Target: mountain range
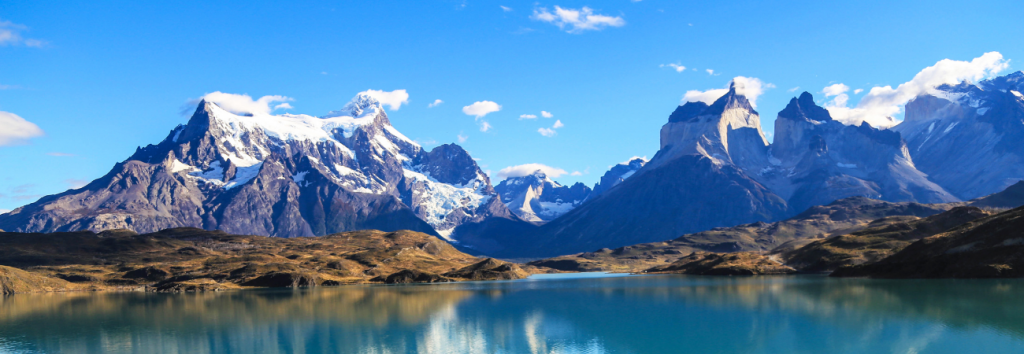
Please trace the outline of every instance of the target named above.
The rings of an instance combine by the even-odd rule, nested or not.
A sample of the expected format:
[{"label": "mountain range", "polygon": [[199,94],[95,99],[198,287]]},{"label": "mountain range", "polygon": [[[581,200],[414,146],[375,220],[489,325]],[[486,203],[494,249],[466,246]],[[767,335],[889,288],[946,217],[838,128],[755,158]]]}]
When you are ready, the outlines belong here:
[{"label": "mountain range", "polygon": [[364,229],[419,231],[447,237],[460,224],[493,217],[519,220],[500,201],[489,180],[466,151],[456,145],[442,145],[427,151],[392,127],[380,103],[368,95],[358,95],[342,109],[324,116],[251,114],[227,111],[213,102],[201,101],[186,125],[176,126],[162,142],[141,148],[102,177],[81,188],[46,197],[0,216],[0,228],[19,232],[94,231],[123,228],[145,233],[173,227],[195,227],[232,233],[287,237],[310,236]]},{"label": "mountain range", "polygon": [[770,144],[761,128],[760,116],[746,96],[743,84],[734,82],[723,96],[711,102],[686,102],[676,107],[661,130],[659,151],[649,160],[638,158],[611,167],[593,188],[581,184],[561,185],[542,172],[508,178],[494,186],[468,153],[455,143],[426,150],[394,129],[379,102],[367,95],[358,95],[342,109],[321,117],[232,112],[209,101],[200,102],[187,124],[176,127],[158,144],[142,147],[103,176],[80,188],[52,195],[0,216],[0,229],[19,232],[94,231],[122,228],[144,233],[177,227],[193,227],[243,234],[289,237],[322,235],[362,229],[411,230],[441,236],[464,251],[502,257],[545,257],[665,240],[718,227],[784,220],[815,206],[850,197],[865,197],[889,202],[952,203],[998,192],[1024,178],[1023,149],[1015,143],[1024,138],[1024,72],[978,82],[939,86],[909,101],[904,122],[886,130],[865,124],[846,125],[834,119],[807,91],[792,99],[775,120],[774,141]]}]

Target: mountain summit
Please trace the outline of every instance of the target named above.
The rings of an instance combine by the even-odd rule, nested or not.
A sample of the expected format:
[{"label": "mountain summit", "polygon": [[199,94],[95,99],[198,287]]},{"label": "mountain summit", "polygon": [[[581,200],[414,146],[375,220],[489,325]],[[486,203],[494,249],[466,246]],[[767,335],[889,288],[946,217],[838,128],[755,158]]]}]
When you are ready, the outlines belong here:
[{"label": "mountain summit", "polygon": [[186,226],[223,230],[231,233],[288,237],[320,235],[359,229],[399,230],[408,229],[447,237],[461,223],[478,222],[491,217],[518,219],[507,210],[483,173],[465,150],[455,145],[442,145],[428,152],[394,128],[378,101],[367,95],[358,95],[342,109],[320,118],[306,115],[235,114],[210,101],[201,101],[187,124],[174,128],[162,142],[138,149],[129,159],[116,165],[109,173],[83,187],[48,197],[0,216],[0,228],[25,232],[45,232],[86,229],[95,231],[122,228],[143,232]]}]

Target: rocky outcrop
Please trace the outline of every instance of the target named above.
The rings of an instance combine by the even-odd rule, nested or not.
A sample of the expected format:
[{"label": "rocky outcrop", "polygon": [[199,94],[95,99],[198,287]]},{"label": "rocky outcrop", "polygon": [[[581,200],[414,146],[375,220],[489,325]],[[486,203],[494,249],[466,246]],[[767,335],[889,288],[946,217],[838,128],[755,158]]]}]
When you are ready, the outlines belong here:
[{"label": "rocky outcrop", "polygon": [[924,218],[907,215],[886,217],[873,221],[866,229],[815,241],[797,249],[781,251],[779,255],[786,265],[793,267],[803,272],[830,272],[842,267],[876,262],[901,250],[917,240],[937,234],[971,221],[990,215],[990,214],[976,207],[957,207],[948,211]]},{"label": "rocky outcrop", "polygon": [[414,270],[410,270],[406,269],[387,276],[382,281],[389,284],[427,283],[450,282],[453,280],[435,274]]},{"label": "rocky outcrop", "polygon": [[727,276],[736,275],[764,275],[787,274],[796,273],[794,269],[784,265],[766,256],[748,252],[742,252],[725,254],[702,252],[695,252],[669,265],[650,268],[644,273],[674,273],[678,274]]},{"label": "rocky outcrop", "polygon": [[480,262],[442,275],[446,277],[476,281],[487,280],[507,280],[524,279],[530,275],[516,264],[502,261],[491,258],[488,258]]},{"label": "rocky outcrop", "polygon": [[878,278],[1013,278],[1024,277],[1024,237],[1020,232],[1024,227],[1024,208],[1016,208],[1002,213],[968,222],[945,232],[919,240],[907,246],[900,251],[875,263],[841,267],[830,275],[837,277],[855,277],[862,276]]}]

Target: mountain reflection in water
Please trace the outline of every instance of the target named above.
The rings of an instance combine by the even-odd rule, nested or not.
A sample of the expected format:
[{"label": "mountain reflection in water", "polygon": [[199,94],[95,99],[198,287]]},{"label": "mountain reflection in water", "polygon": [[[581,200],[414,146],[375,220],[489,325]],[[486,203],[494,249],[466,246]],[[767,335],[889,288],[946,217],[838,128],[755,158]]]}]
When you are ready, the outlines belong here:
[{"label": "mountain reflection in water", "polygon": [[816,276],[760,277],[635,276],[623,277],[586,277],[567,275],[517,281],[395,286],[358,286],[289,290],[252,290],[194,294],[92,293],[15,295],[0,298],[0,351],[59,353],[144,353],[167,352],[194,353],[607,353],[710,352],[728,353],[809,352],[897,353],[1020,352],[1024,347],[1024,282],[1017,280],[901,280],[833,279]]}]

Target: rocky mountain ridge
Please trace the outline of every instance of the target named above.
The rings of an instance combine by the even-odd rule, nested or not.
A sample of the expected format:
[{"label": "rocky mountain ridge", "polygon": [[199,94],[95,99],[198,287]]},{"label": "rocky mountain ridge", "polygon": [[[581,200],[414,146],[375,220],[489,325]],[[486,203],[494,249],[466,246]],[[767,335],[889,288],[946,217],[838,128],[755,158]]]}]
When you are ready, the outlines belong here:
[{"label": "rocky mountain ridge", "polygon": [[30,232],[124,229],[147,232],[176,227],[193,227],[237,233],[285,237],[310,236],[362,229],[398,230],[405,229],[448,237],[458,225],[494,217],[519,220],[501,202],[489,180],[464,149],[451,143],[427,151],[395,129],[378,101],[367,95],[359,95],[342,109],[326,116],[249,114],[228,111],[211,102],[201,101],[188,123],[177,127],[160,143],[143,147],[102,177],[81,188],[44,198],[0,216],[0,227],[9,231]]}]

